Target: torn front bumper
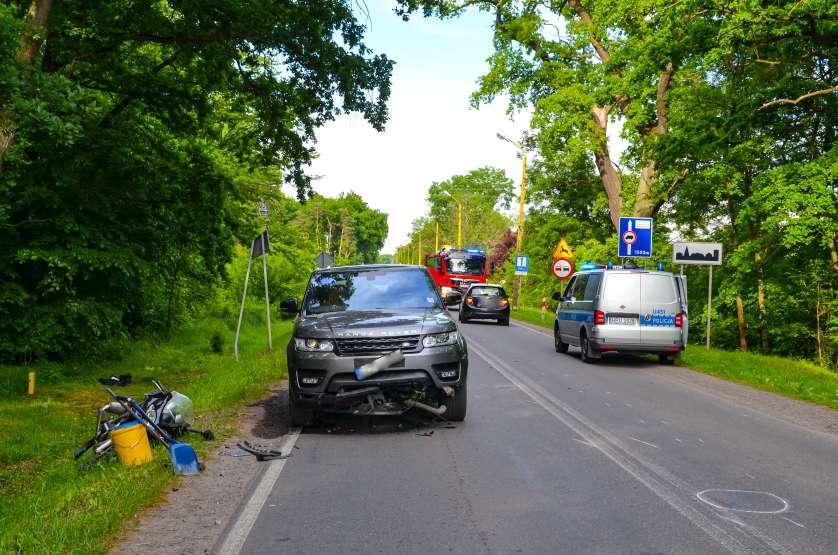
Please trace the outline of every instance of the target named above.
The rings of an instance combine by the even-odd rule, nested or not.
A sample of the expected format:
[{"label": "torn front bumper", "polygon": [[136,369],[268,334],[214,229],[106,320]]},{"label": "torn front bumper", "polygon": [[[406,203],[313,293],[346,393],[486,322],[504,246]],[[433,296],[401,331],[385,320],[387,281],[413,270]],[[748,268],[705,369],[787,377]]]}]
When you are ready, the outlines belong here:
[{"label": "torn front bumper", "polygon": [[468,360],[465,343],[426,348],[414,353],[405,353],[403,362],[393,367],[383,370],[364,380],[358,380],[354,369],[378,357],[374,356],[340,356],[334,353],[299,352],[290,347],[288,352],[290,393],[300,406],[322,411],[374,415],[387,415],[400,414],[422,403],[427,404],[432,408],[440,405],[447,391],[451,393],[464,384],[467,378]]}]

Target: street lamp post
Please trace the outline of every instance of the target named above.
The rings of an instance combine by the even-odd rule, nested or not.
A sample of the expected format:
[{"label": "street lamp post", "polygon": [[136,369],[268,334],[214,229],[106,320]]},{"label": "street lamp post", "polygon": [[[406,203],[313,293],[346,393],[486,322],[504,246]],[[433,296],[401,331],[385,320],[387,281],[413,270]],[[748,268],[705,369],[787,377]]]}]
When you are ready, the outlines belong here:
[{"label": "street lamp post", "polygon": [[443,190],[442,193],[450,197],[457,205],[457,247],[462,249],[462,206],[461,202],[448,191]]},{"label": "street lamp post", "polygon": [[[505,137],[501,133],[496,133],[497,138],[509,142],[518,148],[522,156],[522,172],[519,205],[518,225],[516,243],[516,256],[520,255],[521,251],[524,229],[525,204],[526,194],[526,151],[522,145]],[[513,309],[517,310],[520,293],[521,281],[520,276],[516,275],[514,279],[513,304]]]}]

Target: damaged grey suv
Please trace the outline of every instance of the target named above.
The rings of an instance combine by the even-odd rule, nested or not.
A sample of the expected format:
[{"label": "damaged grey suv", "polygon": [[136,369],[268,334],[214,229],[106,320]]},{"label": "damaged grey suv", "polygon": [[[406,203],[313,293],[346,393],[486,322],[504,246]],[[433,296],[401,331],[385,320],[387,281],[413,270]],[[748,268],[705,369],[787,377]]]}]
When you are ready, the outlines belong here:
[{"label": "damaged grey suv", "polygon": [[287,351],[289,378],[289,409],[292,426],[308,425],[322,412],[335,412],[359,415],[398,415],[410,410],[421,410],[454,421],[464,421],[467,404],[467,377],[468,361],[466,344],[444,305],[427,270],[421,266],[393,265],[364,265],[317,270],[311,275],[303,301],[288,299],[281,304],[282,311],[298,313]]}]

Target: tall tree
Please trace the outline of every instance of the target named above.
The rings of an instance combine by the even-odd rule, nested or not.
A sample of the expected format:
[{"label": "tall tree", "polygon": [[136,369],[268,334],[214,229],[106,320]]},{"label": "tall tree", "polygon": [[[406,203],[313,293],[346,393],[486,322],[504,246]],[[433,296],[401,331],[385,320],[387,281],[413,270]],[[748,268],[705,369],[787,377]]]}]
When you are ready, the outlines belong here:
[{"label": "tall tree", "polygon": [[247,243],[255,230],[250,215],[256,200],[281,179],[294,183],[301,200],[312,194],[304,169],[312,155],[315,128],[342,112],[359,112],[378,130],[386,122],[392,61],[371,52],[363,43],[364,26],[355,19],[351,0],[316,0],[286,3],[234,0],[183,2],[62,0],[22,0],[0,4],[0,145],[0,313],[0,359],[20,359],[35,356],[59,356],[99,346],[107,338],[148,329],[169,330],[183,312],[206,296],[206,289],[223,276],[235,238]]}]

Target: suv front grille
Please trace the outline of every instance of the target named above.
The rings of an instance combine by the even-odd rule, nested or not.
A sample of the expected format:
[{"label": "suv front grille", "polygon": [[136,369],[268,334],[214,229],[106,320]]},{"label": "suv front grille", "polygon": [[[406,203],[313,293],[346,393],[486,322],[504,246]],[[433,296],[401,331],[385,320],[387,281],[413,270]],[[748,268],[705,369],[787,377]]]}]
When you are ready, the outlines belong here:
[{"label": "suv front grille", "polygon": [[419,349],[419,335],[407,335],[403,336],[375,337],[367,337],[345,338],[336,339],[337,352],[341,355],[380,354],[385,354],[400,349],[404,352],[413,352]]}]

